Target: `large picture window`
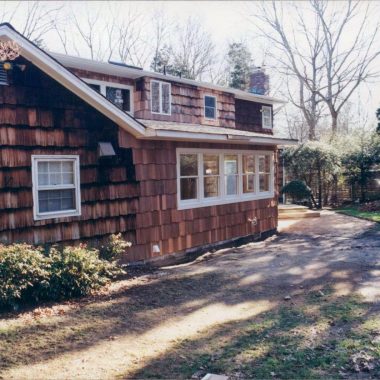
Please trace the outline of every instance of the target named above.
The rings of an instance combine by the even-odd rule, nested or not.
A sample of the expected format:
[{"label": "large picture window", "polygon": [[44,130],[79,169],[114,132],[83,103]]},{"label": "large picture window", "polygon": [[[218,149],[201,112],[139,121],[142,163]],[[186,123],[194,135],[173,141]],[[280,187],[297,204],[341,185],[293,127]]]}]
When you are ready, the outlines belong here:
[{"label": "large picture window", "polygon": [[151,83],[151,112],[158,114],[171,115],[171,87],[170,83],[152,80]]},{"label": "large picture window", "polygon": [[206,150],[198,149],[178,148],[177,153],[177,176],[178,203],[179,209],[191,208],[257,199],[272,198],[274,194],[274,165],[273,152],[259,151]]},{"label": "large picture window", "polygon": [[80,215],[80,191],[79,168],[79,156],[32,156],[33,199],[34,201],[34,216],[35,220]]}]

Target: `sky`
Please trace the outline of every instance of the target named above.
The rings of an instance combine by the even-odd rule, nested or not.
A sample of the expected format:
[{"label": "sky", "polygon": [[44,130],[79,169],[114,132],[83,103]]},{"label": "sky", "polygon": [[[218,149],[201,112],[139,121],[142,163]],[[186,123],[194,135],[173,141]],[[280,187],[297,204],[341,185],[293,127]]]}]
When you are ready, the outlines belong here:
[{"label": "sky", "polygon": [[[155,10],[163,11],[168,18],[184,24],[189,15],[198,18],[204,27],[210,34],[217,48],[221,52],[225,50],[229,42],[236,41],[244,41],[251,50],[256,65],[261,66],[263,58],[264,47],[261,41],[256,38],[257,29],[253,15],[255,7],[258,3],[241,1],[126,1],[122,2],[113,2],[119,9],[118,16],[122,17],[124,12],[133,9],[140,13],[153,14]],[[363,85],[352,99],[352,107],[357,113],[361,113],[363,119],[368,115],[369,123],[375,123],[374,111],[380,104],[380,84],[376,82],[369,85]],[[64,8],[71,7],[80,23],[84,23],[87,13],[96,13],[98,9],[102,9],[102,17],[109,17],[107,9],[107,2],[97,1],[82,1],[60,2],[49,2],[50,7],[64,6]],[[50,33],[44,36],[44,41],[49,50],[63,52],[55,33]],[[28,5],[23,2],[11,22],[17,27],[26,13],[22,9]],[[15,7],[15,2],[0,1],[0,10],[5,8],[9,10]],[[147,34],[149,37],[149,21],[146,25]],[[306,13],[304,21],[308,22]],[[340,3],[336,2],[338,8]],[[288,21],[291,22],[291,16]]]}]

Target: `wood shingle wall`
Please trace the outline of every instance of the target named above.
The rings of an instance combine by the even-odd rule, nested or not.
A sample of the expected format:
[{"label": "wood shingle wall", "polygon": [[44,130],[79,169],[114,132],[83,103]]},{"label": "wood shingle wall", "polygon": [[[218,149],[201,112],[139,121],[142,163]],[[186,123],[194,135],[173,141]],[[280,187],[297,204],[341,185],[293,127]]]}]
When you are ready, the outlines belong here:
[{"label": "wood shingle wall", "polygon": [[[5,243],[16,242],[42,243],[69,242],[79,239],[97,239],[114,232],[123,232],[127,240],[135,241],[136,212],[138,204],[138,189],[133,173],[129,173],[130,159],[128,151],[119,149],[117,143],[117,126],[31,64],[23,61],[27,65],[24,73],[15,69],[11,74],[11,86],[0,86],[0,241]],[[50,155],[71,154],[80,155],[80,167],[82,215],[77,217],[33,221],[32,179],[31,174],[31,156],[37,154]],[[100,162],[97,156],[97,141],[111,141],[118,152],[118,158],[112,162]]]},{"label": "wood shingle wall", "polygon": [[[248,235],[274,230],[277,226],[277,193],[273,199],[249,201],[177,211],[176,159],[176,147],[187,147],[213,149],[243,149],[262,150],[275,149],[274,147],[244,146],[198,143],[184,143],[168,141],[138,141],[125,132],[120,130],[119,135],[120,146],[133,149],[133,159],[136,171],[136,179],[139,183],[140,189],[140,197],[136,220],[137,229],[136,234],[136,245],[130,250],[126,259],[130,261],[145,260],[159,255],[185,251],[191,248]],[[161,254],[152,254],[152,244],[160,244]],[[247,219],[258,218],[258,224],[254,227]]]}]

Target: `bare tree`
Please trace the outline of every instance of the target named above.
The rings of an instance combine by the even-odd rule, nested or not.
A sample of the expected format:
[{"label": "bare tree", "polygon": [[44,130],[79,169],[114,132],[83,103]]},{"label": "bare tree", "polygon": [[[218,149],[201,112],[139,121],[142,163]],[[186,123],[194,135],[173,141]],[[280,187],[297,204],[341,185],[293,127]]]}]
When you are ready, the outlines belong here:
[{"label": "bare tree", "polygon": [[[322,35],[319,21],[313,27],[305,24],[304,17],[297,4],[291,4],[292,12],[284,10],[283,4],[272,1],[269,6],[268,3],[262,3],[260,13],[256,16],[264,23],[260,29],[262,34],[273,48],[272,51],[268,51],[268,55],[274,59],[276,63],[273,69],[277,70],[287,78],[286,88],[288,97],[291,103],[302,112],[303,118],[308,127],[308,137],[311,141],[316,139],[316,130],[321,111],[320,105],[322,101],[317,91],[320,86],[322,79],[322,61],[323,33]],[[287,28],[284,21],[289,13],[293,14],[292,26]],[[294,83],[297,83],[294,89]]]},{"label": "bare tree", "polygon": [[[261,4],[260,12],[257,17],[261,22],[261,32],[264,37],[271,42],[274,48],[272,55],[279,65],[278,70],[288,76],[290,82],[289,87],[289,96],[292,103],[301,110],[309,128],[309,139],[315,139],[318,122],[323,112],[324,104],[328,109],[331,119],[331,129],[334,135],[337,131],[338,116],[344,105],[351,97],[360,84],[378,75],[373,64],[379,53],[377,42],[379,23],[370,24],[369,17],[371,4],[367,4],[364,10],[360,2],[354,2],[350,0],[337,6],[333,2],[310,0],[309,3],[295,3],[286,4],[275,2]],[[288,14],[292,14],[292,24],[289,23]],[[294,91],[294,78],[298,89]]]},{"label": "bare tree", "polygon": [[[311,4],[321,24],[324,36],[323,53],[326,83],[318,89],[318,93],[328,106],[331,115],[333,135],[337,132],[337,125],[339,113],[358,87],[364,82],[379,75],[380,71],[372,64],[380,54],[380,48],[378,41],[380,22],[378,21],[371,27],[369,15],[373,8],[368,2],[363,10],[363,3],[358,1],[354,2],[351,0],[339,5],[339,9],[334,9],[328,12],[328,1],[311,0]],[[352,35],[351,43],[347,45],[344,41],[348,35]]]},{"label": "bare tree", "polygon": [[216,60],[215,46],[210,36],[203,28],[199,20],[191,17],[189,17],[184,25],[177,25],[173,33],[174,37],[170,42],[166,43],[157,51],[155,56],[156,62],[153,61],[153,66],[155,66],[157,71],[163,71],[165,66],[166,73],[183,76],[187,78],[200,80],[209,72]]},{"label": "bare tree", "polygon": [[[21,1],[16,3],[10,2],[3,2],[3,6],[0,12],[0,20],[15,24],[18,29],[24,36],[40,46],[43,46],[43,39],[46,34],[54,30],[59,25],[64,5],[56,5],[52,2],[43,2],[37,1],[23,2]],[[23,15],[16,19],[16,14]]]}]

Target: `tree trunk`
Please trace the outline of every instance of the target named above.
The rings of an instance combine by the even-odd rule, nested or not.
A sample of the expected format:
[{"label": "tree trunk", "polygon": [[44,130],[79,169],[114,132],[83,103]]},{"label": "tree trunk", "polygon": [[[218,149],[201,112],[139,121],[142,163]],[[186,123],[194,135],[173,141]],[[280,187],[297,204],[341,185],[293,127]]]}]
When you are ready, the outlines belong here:
[{"label": "tree trunk", "polygon": [[322,182],[322,178],[321,171],[322,170],[318,169],[318,209],[322,209],[322,199],[323,195]]},{"label": "tree trunk", "polygon": [[366,195],[365,186],[365,182],[364,177],[365,179],[365,173],[364,168],[361,168],[360,188],[361,194],[361,202],[365,202]]},{"label": "tree trunk", "polygon": [[332,111],[331,113],[332,121],[332,133],[333,137],[335,137],[337,133],[338,113],[337,115],[336,111]]}]

